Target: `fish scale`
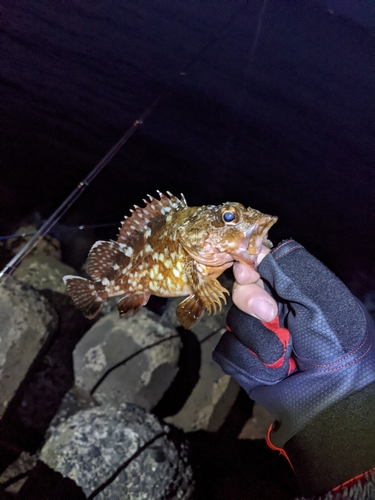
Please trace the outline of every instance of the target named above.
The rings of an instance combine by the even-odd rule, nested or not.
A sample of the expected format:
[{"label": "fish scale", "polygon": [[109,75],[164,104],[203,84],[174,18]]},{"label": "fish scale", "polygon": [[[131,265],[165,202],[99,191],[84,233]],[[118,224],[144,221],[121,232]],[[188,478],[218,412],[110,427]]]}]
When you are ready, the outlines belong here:
[{"label": "fish scale", "polygon": [[131,215],[124,218],[116,241],[97,241],[88,254],[87,271],[91,279],[68,275],[64,277],[68,293],[77,307],[89,318],[95,317],[108,297],[123,296],[118,303],[118,309],[121,316],[133,315],[148,301],[151,295],[166,297],[188,296],[178,306],[176,313],[181,325],[190,329],[201,317],[205,310],[209,313],[220,310],[229,292],[216,279],[237,260],[253,267],[264,243],[269,245],[268,230],[276,221],[278,217],[268,215],[234,202],[189,208],[183,195],[179,199],[168,191],[166,195],[158,191],[160,200],[149,195],[144,207],[135,206],[130,210]]}]

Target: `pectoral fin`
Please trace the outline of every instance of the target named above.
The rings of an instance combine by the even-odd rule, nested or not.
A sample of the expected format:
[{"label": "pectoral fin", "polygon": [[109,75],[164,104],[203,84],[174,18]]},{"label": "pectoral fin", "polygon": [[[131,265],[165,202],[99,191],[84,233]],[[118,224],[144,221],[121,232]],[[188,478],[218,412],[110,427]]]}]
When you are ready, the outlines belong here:
[{"label": "pectoral fin", "polygon": [[209,314],[214,313],[214,314],[222,309],[222,302],[226,303],[227,300],[225,294],[229,294],[228,290],[222,286],[216,278],[219,275],[232,264],[230,263],[225,264],[220,267],[214,267],[197,264],[193,259],[192,261],[187,262],[185,267],[188,280],[193,290],[200,300]]},{"label": "pectoral fin", "polygon": [[209,315],[213,312],[215,314],[222,309],[223,302],[226,305],[227,299],[225,294],[229,294],[228,290],[221,285],[217,279],[206,279],[202,279],[197,290],[198,293]]}]

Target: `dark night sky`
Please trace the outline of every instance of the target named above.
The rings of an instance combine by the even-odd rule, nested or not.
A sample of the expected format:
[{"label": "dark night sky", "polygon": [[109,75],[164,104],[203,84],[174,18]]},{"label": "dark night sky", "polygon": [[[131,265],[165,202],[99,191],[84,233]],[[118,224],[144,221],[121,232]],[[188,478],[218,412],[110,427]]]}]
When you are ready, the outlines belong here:
[{"label": "dark night sky", "polygon": [[[139,203],[146,193],[154,194],[156,189],[185,194],[189,204],[206,204],[234,200],[280,217],[270,236],[275,242],[293,235],[355,288],[358,279],[371,288],[370,276],[375,277],[375,254],[374,77],[373,35],[374,17],[370,2],[324,1],[255,0],[250,2],[135,1],[15,2],[8,0],[3,3],[2,30],[2,174],[3,233],[13,230],[22,218],[37,208],[46,219],[150,104],[165,91],[163,98],[140,129],[63,218],[63,224],[88,224],[120,221],[133,203]],[[98,237],[115,237],[115,227],[112,234],[98,232]]]}]

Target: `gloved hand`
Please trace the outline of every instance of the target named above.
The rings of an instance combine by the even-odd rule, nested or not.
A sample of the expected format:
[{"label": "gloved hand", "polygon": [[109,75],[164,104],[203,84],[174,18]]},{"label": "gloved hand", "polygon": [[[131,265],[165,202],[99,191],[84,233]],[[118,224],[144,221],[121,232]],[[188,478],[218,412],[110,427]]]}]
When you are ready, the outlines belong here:
[{"label": "gloved hand", "polygon": [[224,371],[234,377],[253,400],[258,402],[274,416],[275,422],[269,436],[269,443],[272,447],[283,450],[293,467],[305,495],[321,494],[362,473],[375,467],[375,339],[374,324],[359,302],[339,279],[295,241],[289,240],[282,243],[263,259],[258,268],[266,290],[272,297],[270,305],[276,300],[278,311],[276,319],[266,324],[233,306],[227,317],[228,331],[223,335],[213,354],[214,360],[220,364]]}]

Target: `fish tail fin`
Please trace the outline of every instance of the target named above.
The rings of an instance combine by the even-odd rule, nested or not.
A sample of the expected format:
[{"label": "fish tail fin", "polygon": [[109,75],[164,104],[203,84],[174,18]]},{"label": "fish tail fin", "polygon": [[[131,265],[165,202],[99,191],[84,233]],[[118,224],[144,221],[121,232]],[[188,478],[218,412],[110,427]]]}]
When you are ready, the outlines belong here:
[{"label": "fish tail fin", "polygon": [[63,276],[63,280],[67,288],[67,291],[74,304],[82,313],[86,318],[91,319],[95,317],[98,313],[108,296],[104,285],[100,282],[96,282],[83,278],[71,275]]}]

